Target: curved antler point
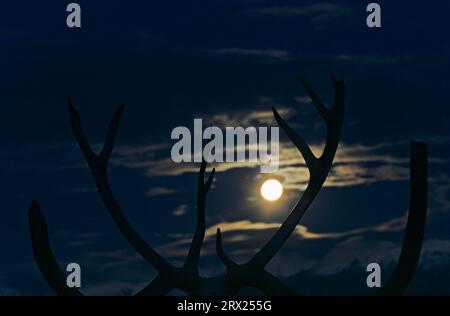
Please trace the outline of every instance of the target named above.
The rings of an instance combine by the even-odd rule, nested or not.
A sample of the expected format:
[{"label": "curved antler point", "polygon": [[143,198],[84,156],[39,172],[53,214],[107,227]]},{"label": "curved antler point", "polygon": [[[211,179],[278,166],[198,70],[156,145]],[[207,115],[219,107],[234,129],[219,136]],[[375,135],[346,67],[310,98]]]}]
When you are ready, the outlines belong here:
[{"label": "curved antler point", "polygon": [[68,111],[69,109],[70,114],[76,114],[77,112],[77,111],[74,105],[73,104],[72,100],[70,96],[68,96],[67,99]]},{"label": "curved antler point", "polygon": [[39,226],[47,226],[46,222],[45,217],[40,207],[40,205],[36,200],[32,200],[32,201],[29,208],[29,218],[30,222],[35,223],[39,223]]}]

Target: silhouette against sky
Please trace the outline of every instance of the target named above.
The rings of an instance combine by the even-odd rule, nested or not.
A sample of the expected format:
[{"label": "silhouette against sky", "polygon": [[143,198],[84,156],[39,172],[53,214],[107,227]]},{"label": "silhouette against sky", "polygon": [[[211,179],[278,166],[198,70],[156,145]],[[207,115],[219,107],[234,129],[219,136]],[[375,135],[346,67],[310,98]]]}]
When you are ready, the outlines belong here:
[{"label": "silhouette against sky", "polygon": [[[329,106],[333,103],[333,90],[329,77],[330,71],[346,81],[346,108],[341,140],[329,177],[292,236],[268,265],[267,270],[304,294],[371,294],[365,283],[367,263],[378,262],[382,267],[382,281],[387,279],[400,253],[409,199],[409,143],[412,138],[428,143],[428,212],[424,242],[417,272],[409,290],[413,294],[450,294],[450,161],[450,91],[449,87],[450,43],[448,37],[450,4],[428,5],[422,1],[407,4],[382,1],[382,28],[367,29],[365,4],[352,1],[272,1],[204,0],[130,4],[125,1],[92,2],[78,1],[82,9],[82,29],[68,29],[65,24],[67,3],[20,1],[5,3],[0,13],[0,76],[2,103],[0,119],[0,177],[2,202],[0,228],[0,294],[48,295],[53,293],[39,272],[32,253],[28,229],[28,208],[31,200],[38,200],[46,215],[52,247],[61,267],[73,261],[82,265],[82,293],[125,295],[136,293],[156,275],[156,271],[129,245],[115,226],[99,196],[88,167],[72,135],[66,101],[69,95],[82,116],[84,130],[95,151],[100,149],[112,114],[120,103],[126,103],[109,169],[111,187],[131,224],[144,239],[175,266],[184,263],[195,228],[197,174],[201,164],[175,164],[170,160],[171,132],[176,126],[192,127],[194,117],[218,126],[277,126],[271,110],[273,105],[294,130],[303,136],[316,154],[321,152],[325,137],[325,126],[298,79],[303,76]],[[215,251],[215,232],[220,226],[227,254],[238,262],[246,262],[272,237],[307,185],[308,172],[302,157],[284,134],[280,133],[280,169],[272,176],[283,182],[284,194],[275,204],[262,200],[258,190],[266,178],[257,164],[226,163],[214,165],[217,171],[207,199],[205,239],[200,260],[201,275],[215,276],[226,271]]]}]

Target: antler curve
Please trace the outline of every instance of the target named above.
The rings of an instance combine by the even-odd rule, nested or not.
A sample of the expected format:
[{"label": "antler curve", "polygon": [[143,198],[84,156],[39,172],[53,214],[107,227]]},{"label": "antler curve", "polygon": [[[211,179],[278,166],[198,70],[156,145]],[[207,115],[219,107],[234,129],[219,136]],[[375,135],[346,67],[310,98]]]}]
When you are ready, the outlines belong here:
[{"label": "antler curve", "polygon": [[[122,211],[112,192],[108,178],[107,167],[111,156],[124,107],[122,103],[115,112],[111,121],[103,148],[99,154],[95,154],[84,135],[79,114],[72,102],[68,97],[68,107],[73,133],[93,175],[98,190],[109,212],[120,231],[131,245],[149,262],[153,265],[158,272],[158,276],[136,295],[164,295],[174,288],[179,288],[190,294],[194,294],[201,282],[198,271],[198,265],[201,249],[205,234],[205,199],[213,181],[215,169],[213,169],[205,184],[204,177],[206,169],[206,161],[202,160],[199,172],[197,194],[197,225],[190,249],[184,265],[180,268],[175,267],[168,262],[151,247],[145,241],[131,226]],[[52,252],[48,238],[47,224],[38,203],[33,201],[30,206],[29,215],[30,233],[34,255],[41,273],[52,288],[59,295],[83,295],[76,289],[67,287],[64,274],[60,269]]]},{"label": "antler curve", "polygon": [[[218,256],[227,268],[227,274],[223,277],[209,279],[200,277],[198,269],[200,254],[205,235],[205,200],[214,178],[214,168],[205,182],[206,161],[202,160],[198,176],[197,193],[197,221],[195,231],[189,251],[184,264],[181,268],[174,267],[149,246],[130,225],[113,195],[108,179],[107,168],[117,134],[118,127],[124,108],[121,104],[113,115],[104,145],[99,154],[94,153],[83,132],[79,114],[69,98],[68,104],[73,133],[93,174],[98,191],[120,231],[135,249],[157,269],[158,275],[136,295],[164,295],[176,287],[191,295],[210,294],[232,295],[237,293],[243,286],[253,286],[270,295],[295,295],[295,292],[264,269],[266,265],[287,240],[320,190],[330,170],[338,145],[343,125],[345,87],[344,82],[331,75],[335,93],[334,107],[327,108],[309,84],[301,78],[301,82],[311,98],[317,110],[324,120],[327,128],[325,147],[320,157],[315,156],[302,137],[296,134],[280,116],[277,111],[273,109],[275,119],[303,156],[310,174],[310,180],[302,196],[285,221],[264,247],[250,260],[244,264],[238,264],[228,257],[223,249],[220,229],[217,230],[216,247]],[[423,240],[427,208],[427,155],[426,144],[421,142],[411,142],[411,173],[410,206],[403,247],[398,262],[390,279],[376,294],[381,295],[398,295],[404,292],[411,279],[417,265]],[[34,256],[41,272],[52,289],[59,295],[79,296],[83,294],[75,288],[67,288],[64,274],[58,266],[50,246],[46,221],[38,203],[34,201],[30,204],[29,215],[30,234]]]},{"label": "antler curve", "polygon": [[[306,81],[300,78],[300,81],[311,98],[317,110],[324,120],[327,128],[325,146],[322,155],[316,158],[302,137],[294,132],[278,113],[274,107],[273,109],[274,117],[280,126],[301,153],[309,170],[310,176],[309,182],[302,196],[289,215],[278,230],[269,241],[251,260],[244,264],[238,265],[225,255],[221,242],[221,237],[220,228],[217,232],[217,251],[219,256],[222,260],[230,274],[234,275],[235,283],[239,286],[250,283],[256,283],[268,272],[263,269],[271,259],[278,251],[286,241],[295,229],[303,215],[311,204],[324,183],[332,164],[338,145],[343,124],[344,110],[345,86],[343,80],[337,80],[332,73],[331,77],[335,92],[335,99],[333,108],[327,108],[323,103],[321,99]],[[281,291],[274,291],[279,295],[292,293],[292,291],[285,291],[285,288],[277,286]]]}]

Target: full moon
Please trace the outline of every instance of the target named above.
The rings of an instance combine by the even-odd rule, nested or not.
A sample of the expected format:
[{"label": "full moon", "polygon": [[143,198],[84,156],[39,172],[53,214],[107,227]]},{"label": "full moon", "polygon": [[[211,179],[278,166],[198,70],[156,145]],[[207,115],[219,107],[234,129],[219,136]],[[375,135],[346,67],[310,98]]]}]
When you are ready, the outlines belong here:
[{"label": "full moon", "polygon": [[270,180],[265,181],[261,187],[261,194],[264,199],[268,201],[274,201],[278,200],[281,196],[283,192],[283,189],[281,184],[278,180],[272,179],[268,179]]}]

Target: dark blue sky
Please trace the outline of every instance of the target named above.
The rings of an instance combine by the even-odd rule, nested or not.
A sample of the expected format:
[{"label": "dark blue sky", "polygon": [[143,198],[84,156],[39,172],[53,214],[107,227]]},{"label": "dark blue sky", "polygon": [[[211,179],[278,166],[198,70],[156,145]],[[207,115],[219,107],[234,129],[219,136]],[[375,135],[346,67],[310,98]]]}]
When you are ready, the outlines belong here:
[{"label": "dark blue sky", "polygon": [[[367,29],[365,8],[369,1],[342,1],[204,0],[130,4],[126,1],[78,1],[82,9],[82,29],[68,29],[65,24],[67,1],[18,1],[3,4],[0,14],[0,78],[2,102],[0,120],[0,177],[2,201],[0,228],[0,294],[51,294],[35,265],[28,236],[27,211],[31,199],[39,200],[47,217],[52,244],[60,263],[80,262],[83,273],[83,290],[90,294],[130,294],[146,284],[156,273],[126,242],[114,225],[96,191],[93,179],[71,134],[65,100],[70,95],[80,112],[89,141],[98,146],[104,139],[110,118],[118,103],[127,103],[110,169],[112,188],[134,228],[163,255],[178,265],[183,261],[194,226],[197,165],[178,165],[170,161],[170,130],[181,125],[192,127],[194,117],[219,124],[275,125],[270,110],[273,105],[284,111],[284,117],[316,149],[324,140],[324,126],[297,80],[299,76],[306,78],[329,104],[333,94],[329,73],[333,72],[345,80],[347,88],[346,109],[343,136],[329,180],[301,222],[301,226],[270,264],[268,269],[288,282],[302,277],[301,292],[315,294],[366,293],[364,277],[354,277],[370,262],[379,262],[386,270],[385,279],[398,255],[403,235],[402,225],[409,198],[409,139],[423,140],[429,144],[429,213],[421,262],[411,291],[423,294],[450,294],[450,236],[447,229],[450,222],[450,81],[449,4],[442,2],[432,5],[423,1],[382,1],[382,29]],[[285,195],[275,206],[262,201],[258,192],[262,179],[258,166],[218,165],[215,183],[207,199],[207,233],[201,266],[203,275],[215,275],[224,271],[214,251],[214,236],[217,225],[222,228],[227,252],[239,262],[248,258],[273,234],[303,190],[307,175],[302,159],[283,136],[281,162],[285,164],[276,175],[285,186]]]}]

